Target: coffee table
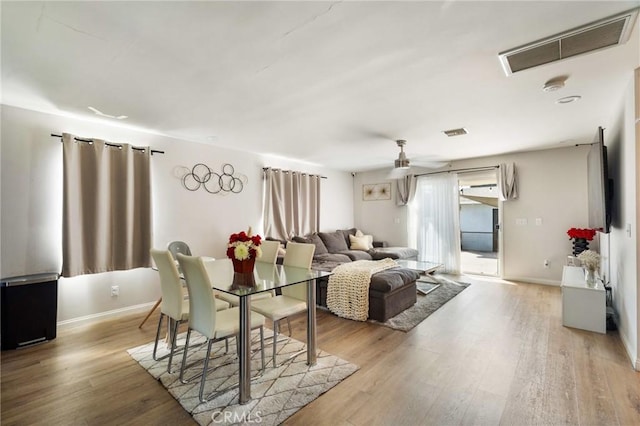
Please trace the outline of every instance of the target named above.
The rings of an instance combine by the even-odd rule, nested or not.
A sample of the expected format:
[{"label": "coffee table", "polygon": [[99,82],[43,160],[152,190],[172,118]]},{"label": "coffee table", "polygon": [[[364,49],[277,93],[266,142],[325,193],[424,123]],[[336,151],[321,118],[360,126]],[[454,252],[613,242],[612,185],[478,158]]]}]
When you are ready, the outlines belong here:
[{"label": "coffee table", "polygon": [[[399,266],[416,271],[421,274],[421,277],[417,279],[417,291],[422,294],[426,295],[440,286],[439,282],[429,275],[445,265],[434,262],[398,259],[397,262]],[[431,285],[420,288],[419,283],[426,283]]]}]

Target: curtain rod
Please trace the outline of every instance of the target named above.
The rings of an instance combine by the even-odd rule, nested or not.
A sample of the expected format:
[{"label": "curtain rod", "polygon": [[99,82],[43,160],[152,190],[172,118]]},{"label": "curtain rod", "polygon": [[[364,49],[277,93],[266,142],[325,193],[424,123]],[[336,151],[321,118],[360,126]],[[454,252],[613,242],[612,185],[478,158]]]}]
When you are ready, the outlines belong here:
[{"label": "curtain rod", "polygon": [[[81,142],[86,142],[90,143],[94,141],[90,139],[83,139],[75,137],[74,136],[74,140]],[[117,144],[106,142],[105,141],[105,145],[113,147],[122,147],[122,145],[121,144]],[[159,150],[155,150],[151,149],[150,152],[152,156],[154,153],[163,154],[166,152]],[[136,147],[132,146],[132,150],[142,151],[146,150],[145,149],[145,148]],[[54,134],[52,132],[51,136],[54,137],[62,138],[62,135]]]},{"label": "curtain rod", "polygon": [[425,173],[414,175],[417,177],[430,175],[435,174],[444,173],[459,172],[474,171],[489,170],[499,168],[498,164],[493,166],[486,166],[482,167],[468,168],[449,170],[438,171],[436,172]]},{"label": "curtain rod", "polygon": [[303,175],[316,176],[317,176],[323,179],[327,179],[327,177],[325,176],[308,173],[301,172],[288,170],[284,170],[276,168],[267,167],[263,167],[263,173],[269,170],[279,171],[285,173],[299,173]]}]

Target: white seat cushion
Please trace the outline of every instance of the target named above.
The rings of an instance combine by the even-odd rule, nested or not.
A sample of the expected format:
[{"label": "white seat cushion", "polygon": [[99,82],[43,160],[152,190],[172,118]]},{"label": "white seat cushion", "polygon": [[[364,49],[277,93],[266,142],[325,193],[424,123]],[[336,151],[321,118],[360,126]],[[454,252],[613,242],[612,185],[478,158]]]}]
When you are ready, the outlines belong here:
[{"label": "white seat cushion", "polygon": [[[215,338],[222,338],[238,334],[240,330],[239,317],[239,308],[236,307],[216,312],[216,327]],[[250,312],[250,328],[253,329],[264,325],[265,321],[265,317],[255,312]]]},{"label": "white seat cushion", "polygon": [[251,305],[252,310],[261,314],[274,321],[277,321],[281,319],[307,310],[307,303],[301,300],[281,295],[267,299],[257,301]]}]

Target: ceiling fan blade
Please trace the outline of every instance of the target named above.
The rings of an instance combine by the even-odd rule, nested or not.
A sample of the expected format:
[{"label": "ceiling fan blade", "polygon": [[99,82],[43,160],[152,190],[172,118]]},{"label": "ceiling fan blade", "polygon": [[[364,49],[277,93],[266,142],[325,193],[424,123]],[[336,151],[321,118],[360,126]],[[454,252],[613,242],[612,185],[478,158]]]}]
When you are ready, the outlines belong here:
[{"label": "ceiling fan blade", "polygon": [[425,160],[421,161],[417,160],[416,161],[412,161],[412,165],[415,166],[428,169],[432,169],[433,170],[442,168],[449,165],[451,163],[446,161],[430,160]]},{"label": "ceiling fan blade", "polygon": [[404,177],[410,173],[411,169],[409,168],[397,168],[393,167],[389,172],[387,176],[388,179],[399,179]]}]

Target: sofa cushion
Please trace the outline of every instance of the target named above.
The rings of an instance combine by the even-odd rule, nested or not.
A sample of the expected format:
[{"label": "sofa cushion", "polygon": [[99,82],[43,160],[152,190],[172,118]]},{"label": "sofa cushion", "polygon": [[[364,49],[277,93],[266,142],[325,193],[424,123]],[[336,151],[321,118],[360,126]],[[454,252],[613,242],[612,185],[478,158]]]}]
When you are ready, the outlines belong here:
[{"label": "sofa cushion", "polygon": [[345,254],[331,253],[326,253],[318,255],[314,255],[313,262],[333,262],[344,263],[351,262],[351,258]]},{"label": "sofa cushion", "polygon": [[375,248],[370,250],[369,252],[373,260],[380,260],[385,258],[398,259],[409,259],[416,260],[419,252],[415,249],[406,247],[385,247],[383,248]]},{"label": "sofa cushion", "polygon": [[357,231],[358,231],[357,228],[352,228],[348,229],[339,230],[335,231],[338,232],[342,234],[346,244],[348,248],[350,244],[349,234],[350,235],[356,235]]},{"label": "sofa cushion", "polygon": [[291,239],[295,242],[302,243],[314,244],[316,248],[315,249],[314,255],[324,254],[328,253],[327,248],[320,237],[316,234],[312,234],[305,237],[296,236]]},{"label": "sofa cushion", "polygon": [[348,250],[349,248],[347,244],[341,231],[338,231],[330,233],[321,232],[318,234],[326,247],[327,251],[331,253],[337,253]]},{"label": "sofa cushion", "polygon": [[345,250],[340,252],[341,255],[345,255],[349,257],[352,261],[361,260],[372,260],[371,256],[368,252],[359,250]]}]

